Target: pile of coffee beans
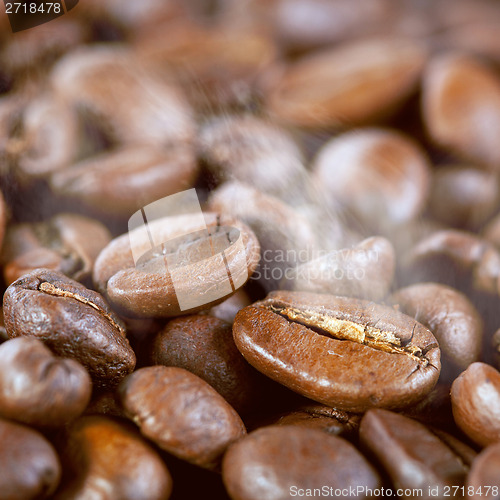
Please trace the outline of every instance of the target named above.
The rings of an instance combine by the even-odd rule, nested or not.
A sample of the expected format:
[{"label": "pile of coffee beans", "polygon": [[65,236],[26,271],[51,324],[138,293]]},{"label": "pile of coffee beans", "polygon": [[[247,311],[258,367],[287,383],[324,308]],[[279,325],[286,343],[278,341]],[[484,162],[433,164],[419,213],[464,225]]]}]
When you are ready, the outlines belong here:
[{"label": "pile of coffee beans", "polygon": [[3,298],[0,332],[0,500],[56,499],[143,500],[278,500],[292,498],[500,498],[500,4],[495,0],[140,0],[83,0],[69,12],[43,25],[12,33],[6,13],[0,13],[0,280]]}]

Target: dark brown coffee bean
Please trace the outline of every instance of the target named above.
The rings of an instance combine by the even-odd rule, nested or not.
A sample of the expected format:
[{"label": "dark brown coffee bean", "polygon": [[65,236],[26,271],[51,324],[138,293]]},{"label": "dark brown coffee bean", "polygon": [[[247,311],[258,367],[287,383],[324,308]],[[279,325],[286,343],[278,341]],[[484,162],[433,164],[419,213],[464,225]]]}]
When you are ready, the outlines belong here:
[{"label": "dark brown coffee bean", "polygon": [[174,366],[188,370],[207,382],[215,389],[240,413],[244,413],[252,409],[259,396],[259,375],[245,360],[236,347],[233,340],[231,324],[217,318],[206,315],[196,315],[173,319],[158,333],[153,342],[151,361],[156,365]]},{"label": "dark brown coffee bean", "polygon": [[500,498],[500,442],[489,446],[480,453],[473,463],[467,481],[467,498],[471,498],[476,500],[480,499],[495,500]]},{"label": "dark brown coffee bean", "polygon": [[126,418],[126,416],[115,391],[94,391],[91,399],[85,410],[84,415],[104,415],[110,417],[117,417]]},{"label": "dark brown coffee bean", "polygon": [[89,401],[91,393],[91,380],[86,370],[74,360],[58,358],[40,341],[34,338],[20,337],[4,342],[0,347],[0,415],[24,423],[37,426],[59,426],[77,417],[83,412]]},{"label": "dark brown coffee bean", "polygon": [[72,358],[80,362],[89,372],[96,387],[115,385],[125,376],[133,370],[136,362],[135,355],[128,342],[121,322],[104,300],[101,295],[68,278],[60,273],[39,268],[12,283],[4,294],[4,306],[5,324],[9,337],[30,336],[40,339],[57,355]]},{"label": "dark brown coffee bean", "polygon": [[108,215],[115,214],[128,216],[136,210],[157,199],[192,187],[197,174],[198,168],[193,149],[184,145],[179,145],[163,150],[141,146],[130,146],[97,155],[59,171],[50,177],[50,185],[55,193],[74,200],[79,200],[92,209],[99,209]]},{"label": "dark brown coffee bean", "polygon": [[419,283],[399,290],[391,296],[391,301],[399,306],[402,312],[414,318],[432,331],[438,342],[442,355],[442,364],[441,379],[452,380],[470,364],[479,360],[481,352],[483,329],[481,317],[476,309],[466,296],[450,287],[435,283]]},{"label": "dark brown coffee bean", "polygon": [[0,449],[0,491],[1,498],[11,500],[41,500],[51,498],[59,483],[61,474],[61,468],[57,454],[51,444],[38,432],[26,426],[0,418],[0,441],[2,445]]},{"label": "dark brown coffee bean", "polygon": [[358,299],[300,292],[272,292],[266,299],[243,309],[237,314],[233,327],[235,343],[249,363],[274,380],[309,398],[333,407],[349,411],[363,411],[372,407],[401,408],[419,401],[433,388],[440,374],[440,354],[437,342],[430,331],[411,318],[391,308]]},{"label": "dark brown coffee bean", "polygon": [[474,442],[484,446],[500,440],[500,414],[498,410],[500,406],[500,373],[490,365],[480,362],[471,364],[454,382],[451,391],[451,395],[453,414],[457,424]]},{"label": "dark brown coffee bean", "polygon": [[[389,475],[395,487],[405,489],[422,489],[422,498],[433,498],[431,491],[436,488],[441,495],[445,494],[445,487],[459,486],[463,485],[468,468],[452,450],[436,436],[420,423],[398,414],[380,409],[371,409],[366,413],[361,422],[360,429],[360,437],[362,444],[368,448],[378,460]],[[413,498],[411,495],[404,498]]]},{"label": "dark brown coffee bean", "polygon": [[169,498],[172,488],[172,480],[168,470],[158,454],[140,435],[134,428],[119,421],[100,416],[92,416],[79,418],[65,430],[60,452],[61,459],[63,463],[63,480],[60,489],[55,497],[58,500],[66,500],[80,498],[98,498],[102,500],[113,500],[119,498],[123,500],[165,500]]},{"label": "dark brown coffee bean", "polygon": [[99,253],[111,240],[111,236],[107,228],[99,221],[75,214],[59,214],[44,222],[31,224],[25,223],[9,226],[6,235],[1,257],[1,261],[4,267],[4,281],[9,285],[24,274],[38,268],[47,268],[59,271],[71,278],[81,282],[90,278],[95,261]]},{"label": "dark brown coffee bean", "polygon": [[[197,215],[173,215],[154,220],[148,224],[149,232],[140,227],[113,240],[99,255],[94,270],[94,281],[98,289],[125,315],[145,317],[166,317],[197,312],[219,303],[243,286],[258,264],[260,248],[256,236],[246,225],[231,217],[204,211],[204,220],[207,230],[201,228]],[[182,309],[179,303],[179,297],[185,299]],[[150,239],[151,233],[154,237],[155,248]],[[140,255],[136,264],[133,258]]]},{"label": "dark brown coffee bean", "polygon": [[310,492],[320,489],[330,496],[351,496],[355,498],[368,498],[367,489],[375,489],[380,487],[380,477],[361,454],[348,442],[341,438],[329,435],[314,429],[292,426],[270,426],[256,430],[230,447],[224,457],[223,466],[223,479],[232,500],[282,500],[297,496],[312,496]]},{"label": "dark brown coffee bean", "polygon": [[195,375],[183,369],[175,367],[154,366],[140,369],[125,379],[119,388],[120,397],[127,414],[139,427],[142,434],[150,439],[163,449],[182,459],[205,468],[217,468],[222,455],[229,444],[245,435],[245,427],[235,410],[207,383]]},{"label": "dark brown coffee bean", "polygon": [[462,461],[467,467],[470,467],[478,454],[476,451],[467,444],[446,431],[433,427],[428,428],[445,443]]}]

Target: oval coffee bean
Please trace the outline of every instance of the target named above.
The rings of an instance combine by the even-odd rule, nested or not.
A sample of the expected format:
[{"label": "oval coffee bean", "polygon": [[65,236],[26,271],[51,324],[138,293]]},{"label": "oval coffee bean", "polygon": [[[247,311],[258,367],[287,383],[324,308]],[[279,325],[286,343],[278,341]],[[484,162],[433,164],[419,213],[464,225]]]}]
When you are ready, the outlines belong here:
[{"label": "oval coffee bean", "polygon": [[58,457],[53,447],[42,434],[26,426],[0,418],[0,440],[2,444],[0,448],[0,495],[2,499],[11,500],[41,500],[51,498],[59,483],[61,474],[61,468]]},{"label": "oval coffee bean", "polygon": [[366,413],[361,422],[360,429],[360,437],[362,444],[368,448],[375,456],[389,475],[395,487],[405,489],[423,489],[422,498],[429,499],[433,497],[429,489],[436,489],[444,495],[445,487],[462,486],[468,469],[459,457],[443,442],[422,424],[399,414],[380,409],[371,409]]},{"label": "oval coffee bean", "polygon": [[441,377],[452,380],[470,364],[479,360],[481,352],[483,329],[482,319],[475,307],[465,295],[450,287],[436,283],[419,283],[396,291],[391,297],[391,300],[400,307],[402,312],[414,318],[432,331],[439,344],[442,355],[442,366]]},{"label": "oval coffee bean", "polygon": [[494,500],[500,498],[500,443],[496,443],[489,446],[482,451],[473,462],[467,481],[467,490],[468,494],[467,498],[489,500]]},{"label": "oval coffee bean", "polygon": [[[219,303],[243,286],[258,264],[260,248],[256,236],[246,225],[231,217],[205,211],[203,215],[207,230],[200,228],[200,218],[195,214],[167,216],[149,222],[147,231],[142,226],[114,239],[100,254],[94,267],[94,281],[97,287],[115,307],[128,316],[153,317],[166,317],[197,312]],[[179,298],[186,300],[181,309]],[[134,257],[140,256],[135,264]],[[150,238],[152,234],[155,246]]]},{"label": "oval coffee bean", "polygon": [[136,360],[135,355],[128,342],[121,322],[104,300],[101,295],[68,278],[60,273],[44,269],[38,269],[28,274],[11,284],[4,295],[4,316],[6,329],[9,337],[30,336],[40,339],[57,355],[72,358],[80,362],[89,372],[96,387],[115,385],[134,369]]},{"label": "oval coffee bean", "polygon": [[367,490],[379,488],[381,484],[379,476],[362,455],[348,442],[341,438],[329,435],[314,429],[292,426],[269,426],[257,430],[230,446],[224,457],[223,464],[223,481],[232,500],[282,500],[297,496],[311,496],[306,493],[319,488],[327,488],[328,492],[338,490],[354,491],[353,498],[369,498]]},{"label": "oval coffee bean", "polygon": [[63,465],[63,483],[55,498],[59,500],[67,500],[79,498],[95,498],[101,500],[164,500],[169,499],[172,488],[172,480],[170,474],[163,461],[151,445],[146,442],[134,428],[117,420],[100,416],[81,417],[73,423],[64,431],[64,440],[59,451]]},{"label": "oval coffee bean", "polygon": [[123,381],[119,388],[120,399],[127,414],[139,427],[142,434],[153,441],[161,448],[182,459],[205,468],[217,468],[222,455],[229,444],[247,434],[244,425],[237,413],[210,385],[195,375],[181,368],[174,367],[154,366],[139,369]]},{"label": "oval coffee bean", "polygon": [[58,358],[40,341],[34,338],[26,337],[18,337],[3,343],[0,347],[0,415],[15,420],[31,425],[50,426],[59,426],[79,416],[85,409],[90,399],[91,393],[91,380],[86,370],[74,360]]},{"label": "oval coffee bean", "polygon": [[260,376],[245,360],[236,347],[233,340],[231,324],[217,318],[206,315],[195,315],[172,319],[157,335],[153,341],[151,361],[155,365],[174,366],[188,370],[207,382],[215,389],[240,413],[251,410],[259,395],[259,388]]},{"label": "oval coffee bean", "polygon": [[432,390],[438,379],[440,371],[440,351],[436,340],[430,331],[409,317],[391,308],[358,299],[300,292],[272,292],[266,299],[243,309],[237,314],[233,327],[233,333],[237,347],[250,364],[274,380],[307,397],[327,405],[347,411],[363,411],[372,407],[401,408],[417,402]]},{"label": "oval coffee bean", "polygon": [[470,365],[453,383],[451,393],[453,416],[458,426],[474,441],[483,446],[487,446],[493,442],[500,441],[500,373],[493,367],[484,363],[477,362]]}]

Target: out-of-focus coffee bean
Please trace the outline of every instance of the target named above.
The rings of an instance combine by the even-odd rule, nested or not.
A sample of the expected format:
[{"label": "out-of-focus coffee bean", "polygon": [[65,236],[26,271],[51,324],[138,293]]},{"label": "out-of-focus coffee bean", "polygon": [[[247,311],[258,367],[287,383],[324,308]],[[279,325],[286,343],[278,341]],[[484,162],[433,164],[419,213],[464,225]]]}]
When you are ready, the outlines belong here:
[{"label": "out-of-focus coffee bean", "polygon": [[80,498],[98,498],[104,500],[113,500],[119,498],[123,500],[165,500],[169,498],[172,488],[172,478],[163,461],[151,445],[146,442],[134,428],[119,421],[100,416],[90,416],[78,419],[65,429],[63,442],[61,446],[60,454],[63,465],[63,480],[60,488],[55,496],[56,500],[66,500]]},{"label": "out-of-focus coffee bean", "polygon": [[414,318],[432,331],[438,342],[442,355],[441,379],[453,381],[461,371],[474,362],[479,361],[481,351],[483,331],[482,320],[477,310],[465,295],[450,287],[435,283],[418,283],[396,291],[391,297],[391,301],[399,306],[401,311]]},{"label": "out-of-focus coffee bean", "polygon": [[[225,486],[233,500],[260,500],[264,498],[271,500],[287,499],[303,491],[312,491],[323,486],[333,490],[354,489],[353,498],[368,498],[366,490],[380,487],[381,482],[377,473],[361,454],[348,442],[341,438],[323,433],[317,430],[295,426],[270,426],[255,431],[231,446],[224,457],[222,474]],[[266,480],[261,479],[265,473]]]},{"label": "out-of-focus coffee bean", "polygon": [[175,367],[154,366],[140,369],[125,379],[119,388],[120,397],[127,414],[139,427],[142,434],[150,439],[163,449],[184,460],[206,468],[217,468],[222,455],[229,444],[245,435],[245,427],[235,410],[207,383],[195,375],[183,369]]},{"label": "out-of-focus coffee bean", "polygon": [[[423,490],[421,498],[433,498],[431,490],[437,487],[439,491],[444,492],[446,487],[459,486],[463,485],[468,468],[456,454],[443,442],[423,425],[399,414],[380,409],[370,409],[361,420],[360,431],[361,443],[371,451],[389,475],[395,487],[412,490],[418,488]],[[403,498],[414,498],[410,494]]]},{"label": "out-of-focus coffee bean", "polygon": [[273,195],[285,200],[294,200],[297,188],[304,190],[303,181],[308,175],[305,169],[303,155],[298,146],[286,132],[266,120],[249,115],[242,116],[220,117],[208,121],[201,129],[198,140],[199,154],[216,177],[224,181],[236,180],[250,185],[261,192]]},{"label": "out-of-focus coffee bean", "polygon": [[454,381],[451,391],[451,395],[453,414],[457,425],[474,441],[482,446],[486,446],[493,442],[500,441],[500,373],[491,366],[484,363],[477,362],[471,365]]},{"label": "out-of-focus coffee bean", "polygon": [[500,477],[499,473],[500,467],[500,442],[489,446],[480,453],[473,463],[467,481],[467,487],[468,497],[475,500],[482,499],[492,500],[500,498]]},{"label": "out-of-focus coffee bean", "polygon": [[83,412],[89,401],[91,393],[91,380],[86,370],[74,360],[58,358],[40,341],[34,338],[18,337],[3,343],[0,347],[0,415],[24,423],[37,426],[59,426],[77,417]]},{"label": "out-of-focus coffee bean", "polygon": [[462,461],[469,468],[478,454],[475,450],[468,445],[447,432],[437,428],[431,426],[430,430],[454,452]]},{"label": "out-of-focus coffee bean", "polygon": [[4,295],[3,307],[7,332],[10,338],[22,336],[29,336],[41,339],[56,355],[72,358],[80,362],[90,373],[93,383],[98,387],[115,385],[135,368],[136,357],[125,336],[125,332],[121,322],[99,293],[93,291],[57,272],[44,269],[38,269],[24,276],[10,285]]},{"label": "out-of-focus coffee bean", "polygon": [[500,214],[497,214],[483,229],[481,233],[484,239],[492,243],[495,247],[500,249]]},{"label": "out-of-focus coffee bean", "polygon": [[94,116],[95,126],[103,131],[116,141],[131,144],[144,144],[162,146],[192,141],[194,133],[191,111],[180,89],[172,85],[161,81],[154,75],[143,68],[140,61],[123,48],[111,48],[104,46],[75,50],[67,57],[63,57],[54,68],[51,74],[51,79],[53,90],[75,108]]},{"label": "out-of-focus coffee bean", "polygon": [[497,367],[500,368],[500,329],[498,329],[494,334],[492,338],[492,346],[494,350],[495,359]]},{"label": "out-of-focus coffee bean", "polygon": [[281,288],[290,290],[320,293],[326,293],[375,300],[381,300],[386,296],[392,284],[395,267],[395,251],[388,239],[380,237],[372,237],[364,240],[352,248],[347,248],[334,251],[298,266],[291,272],[287,272],[284,279],[281,283]]},{"label": "out-of-focus coffee bean", "polygon": [[2,443],[0,450],[0,489],[2,498],[10,500],[40,500],[53,498],[53,494],[59,484],[61,473],[61,466],[55,450],[42,434],[26,426],[4,419],[0,419],[0,439]]},{"label": "out-of-focus coffee bean", "polygon": [[186,144],[163,149],[141,146],[129,146],[89,158],[60,171],[50,177],[50,186],[55,193],[74,200],[79,200],[92,209],[98,209],[107,215],[114,214],[129,216],[135,211],[153,201],[189,188],[194,184],[198,169],[194,153]]},{"label": "out-of-focus coffee bean", "polygon": [[[244,284],[258,265],[260,248],[256,236],[247,226],[234,218],[211,212],[203,212],[206,230],[201,228],[196,214],[173,215],[150,221],[146,232],[141,226],[113,240],[100,254],[95,264],[93,278],[97,287],[111,302],[118,309],[128,316],[166,317],[197,312],[221,302]],[[181,310],[178,301],[179,296],[194,301],[192,307],[187,306]],[[199,297],[207,294],[207,303],[199,305]],[[231,270],[232,288],[228,283],[227,269]],[[166,265],[167,260],[176,273],[172,275]],[[151,233],[158,245],[152,248]],[[221,252],[223,252],[228,264],[223,265]],[[137,255],[142,255],[135,264],[133,252]],[[213,294],[214,289],[221,293]]]},{"label": "out-of-focus coffee bean", "polygon": [[436,57],[428,66],[425,72],[423,84],[422,105],[424,120],[431,138],[439,145],[462,157],[497,170],[500,163],[500,145],[497,139],[500,129],[500,79],[496,73],[486,65],[476,59],[462,54],[451,53]]},{"label": "out-of-focus coffee bean", "polygon": [[431,332],[411,318],[391,308],[358,299],[300,292],[272,292],[266,299],[243,309],[237,314],[233,327],[233,333],[236,345],[247,361],[270,378],[311,399],[339,409],[357,412],[373,407],[400,408],[411,405],[424,397],[436,383],[440,373],[439,347]]},{"label": "out-of-focus coffee bean", "polygon": [[9,226],[5,238],[0,260],[3,265],[3,273],[5,282],[8,286],[23,275],[37,268],[49,268],[61,272],[71,278],[80,281],[85,281],[90,278],[95,261],[99,253],[111,240],[111,236],[107,228],[99,221],[75,214],[59,214],[46,221],[32,224],[24,223]]},{"label": "out-of-focus coffee bean", "polygon": [[209,311],[210,315],[225,321],[232,324],[237,313],[241,309],[246,306],[250,305],[251,301],[247,293],[243,289],[239,289],[236,293],[218,305],[213,307]]},{"label": "out-of-focus coffee bean", "polygon": [[85,410],[84,415],[104,415],[110,417],[115,417],[126,418],[124,411],[119,401],[115,391],[108,391],[94,391],[91,399]]},{"label": "out-of-focus coffee bean", "polygon": [[2,248],[3,243],[6,230],[8,215],[4,197],[1,191],[0,192],[0,248]]},{"label": "out-of-focus coffee bean", "polygon": [[441,167],[434,173],[432,181],[428,207],[433,218],[453,227],[469,229],[475,229],[481,226],[494,212],[500,201],[500,185],[496,176],[489,172],[482,171],[472,167],[451,165],[449,166]]},{"label": "out-of-focus coffee bean", "polygon": [[352,131],[334,138],[321,148],[313,164],[313,179],[325,191],[327,199],[339,201],[342,208],[358,217],[371,228],[386,229],[392,225],[403,224],[417,217],[424,207],[430,184],[429,165],[424,152],[412,140],[396,131],[382,129],[371,128]]},{"label": "out-of-focus coffee bean", "polygon": [[399,106],[414,90],[426,59],[425,51],[420,44],[409,39],[377,37],[358,40],[340,45],[325,51],[309,55],[291,65],[280,77],[276,76],[267,90],[267,104],[270,110],[282,120],[299,126],[316,128],[360,125],[388,114]]},{"label": "out-of-focus coffee bean", "polygon": [[193,315],[172,320],[160,331],[153,341],[151,359],[153,364],[157,365],[174,366],[188,370],[207,382],[215,389],[240,413],[245,413],[252,409],[259,396],[259,382],[262,382],[255,371],[244,359],[234,344],[231,325],[220,319],[206,315]]}]

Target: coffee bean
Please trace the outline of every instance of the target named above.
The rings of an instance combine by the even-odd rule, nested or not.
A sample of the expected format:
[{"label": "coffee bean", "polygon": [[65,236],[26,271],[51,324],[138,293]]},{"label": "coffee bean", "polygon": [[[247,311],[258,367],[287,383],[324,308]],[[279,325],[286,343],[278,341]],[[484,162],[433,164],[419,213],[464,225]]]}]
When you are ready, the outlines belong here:
[{"label": "coffee bean", "polygon": [[[296,496],[313,496],[309,492],[317,491],[324,486],[328,492],[338,490],[354,491],[353,498],[368,498],[367,489],[379,488],[381,483],[377,473],[360,453],[349,443],[341,438],[312,429],[294,426],[269,426],[257,430],[230,446],[224,458],[222,471],[224,483],[233,500],[259,500],[265,498],[271,500],[286,499]],[[361,492],[357,491],[360,486]]]},{"label": "coffee bean", "polygon": [[91,382],[87,371],[76,361],[69,359],[56,358],[48,348],[40,341],[34,338],[24,337],[18,337],[3,343],[0,347],[0,414],[4,417],[37,426],[57,426],[62,425],[78,416],[83,412],[89,401],[91,392]]},{"label": "coffee bean", "polygon": [[209,314],[220,319],[232,324],[237,313],[241,309],[246,306],[250,305],[251,301],[247,293],[243,289],[239,289],[235,294],[231,296],[220,304],[213,307],[209,310]]},{"label": "coffee bean", "polygon": [[478,456],[473,463],[467,481],[467,490],[468,494],[467,498],[478,499],[498,499],[500,496],[500,477],[499,473],[500,467],[500,443],[495,443],[484,449]]},{"label": "coffee bean", "polygon": [[154,366],[140,369],[125,379],[119,388],[120,398],[128,416],[136,422],[142,434],[156,443],[159,447],[188,462],[210,469],[217,468],[222,455],[229,444],[245,435],[245,427],[235,410],[207,383],[195,375],[181,368],[174,367]]},{"label": "coffee bean", "polygon": [[252,409],[259,398],[259,386],[262,382],[258,373],[244,360],[233,341],[231,325],[217,318],[206,315],[194,315],[175,319],[169,322],[158,334],[153,341],[151,360],[154,365],[174,366],[188,370],[207,382],[215,389],[240,413],[245,413]]},{"label": "coffee bean", "polygon": [[60,273],[39,268],[11,284],[4,295],[4,305],[5,325],[9,337],[30,336],[40,339],[57,355],[78,360],[89,372],[96,387],[115,385],[124,377],[134,369],[136,358],[125,336],[125,332],[121,322],[104,300],[101,295],[66,277]]},{"label": "coffee bean", "polygon": [[419,283],[396,291],[391,297],[391,301],[399,306],[402,312],[414,318],[432,331],[438,342],[443,356],[441,360],[442,364],[441,379],[451,381],[470,364],[479,360],[481,352],[483,329],[481,317],[476,309],[466,296],[450,287],[435,283]]},{"label": "coffee bean", "polygon": [[[437,488],[443,495],[446,486],[450,487],[463,485],[468,468],[456,454],[436,436],[420,423],[398,414],[380,409],[371,409],[366,413],[361,422],[360,429],[360,437],[362,444],[368,448],[374,455],[389,475],[395,487],[410,490],[421,488],[423,492],[422,498],[433,498],[429,490]],[[405,499],[414,497],[405,495]]]},{"label": "coffee bean", "polygon": [[69,426],[60,438],[62,442],[60,452],[63,468],[63,480],[60,488],[55,496],[57,500],[76,498],[98,498],[104,500],[112,500],[118,498],[125,500],[164,500],[170,497],[172,481],[169,471],[153,447],[145,441],[135,429],[123,422],[100,416],[81,417]]},{"label": "coffee bean", "polygon": [[484,363],[472,363],[454,382],[451,391],[451,395],[453,414],[457,424],[474,442],[484,446],[496,441],[500,441],[500,415],[498,411],[500,404],[500,373],[492,367]]},{"label": "coffee bean", "polygon": [[462,461],[467,467],[470,467],[478,454],[474,449],[464,442],[452,435],[447,432],[435,427],[428,428],[455,453]]},{"label": "coffee bean", "polygon": [[309,398],[336,408],[349,411],[363,411],[372,407],[401,408],[412,404],[423,398],[437,382],[440,370],[440,354],[437,342],[431,332],[411,318],[388,307],[357,299],[299,292],[272,292],[266,299],[243,309],[236,316],[233,328],[235,343],[249,363],[271,378]]},{"label": "coffee bean", "polygon": [[23,425],[0,418],[0,439],[2,443],[0,450],[0,489],[2,498],[12,500],[41,500],[51,498],[59,483],[61,472],[61,466],[57,455],[51,444],[38,432]]},{"label": "coffee bean", "polygon": [[[94,270],[94,281],[97,287],[119,311],[128,316],[165,317],[191,313],[206,309],[222,301],[233,293],[245,283],[256,267],[259,259],[259,244],[253,232],[245,225],[233,218],[210,212],[204,212],[204,219],[208,232],[200,229],[198,216],[190,214],[164,217],[148,223],[149,233],[140,227],[113,240],[99,255]],[[189,303],[181,310],[178,302],[179,296],[188,299]],[[223,261],[223,255],[231,272],[232,286],[228,279],[228,272]],[[159,246],[152,248],[151,233]],[[199,304],[205,293],[207,298],[206,303]],[[138,261],[134,264],[134,255],[142,255]],[[209,264],[205,261],[213,256]]]}]

